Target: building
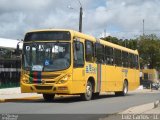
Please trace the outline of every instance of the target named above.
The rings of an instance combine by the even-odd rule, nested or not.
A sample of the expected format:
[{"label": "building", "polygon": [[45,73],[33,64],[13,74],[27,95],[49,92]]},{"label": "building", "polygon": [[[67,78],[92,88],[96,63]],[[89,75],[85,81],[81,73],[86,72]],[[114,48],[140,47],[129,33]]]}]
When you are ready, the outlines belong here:
[{"label": "building", "polygon": [[[17,59],[16,53],[16,49],[17,45],[19,42],[18,40],[10,39],[8,39],[0,38],[0,88],[4,88],[9,87],[19,86],[20,74],[21,61],[18,57]],[[22,44],[20,44],[20,49],[22,49]]]}]

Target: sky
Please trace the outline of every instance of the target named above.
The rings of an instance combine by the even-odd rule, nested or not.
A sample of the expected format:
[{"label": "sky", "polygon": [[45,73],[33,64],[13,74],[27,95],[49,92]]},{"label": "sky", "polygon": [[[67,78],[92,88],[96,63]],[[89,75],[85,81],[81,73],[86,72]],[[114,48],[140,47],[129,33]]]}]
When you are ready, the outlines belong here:
[{"label": "sky", "polygon": [[82,31],[87,34],[92,35],[98,38],[106,36],[114,36],[120,38],[120,39],[133,38],[143,34],[143,18],[144,20],[144,34],[155,34],[160,37],[159,31],[160,33],[160,10],[159,8],[160,4],[160,0],[78,0],[19,0],[0,0],[0,38],[23,39],[26,32],[32,30],[38,29],[55,28],[61,28],[77,30],[78,32],[79,24],[79,10],[80,6],[79,1],[81,2],[83,9],[83,24]]}]

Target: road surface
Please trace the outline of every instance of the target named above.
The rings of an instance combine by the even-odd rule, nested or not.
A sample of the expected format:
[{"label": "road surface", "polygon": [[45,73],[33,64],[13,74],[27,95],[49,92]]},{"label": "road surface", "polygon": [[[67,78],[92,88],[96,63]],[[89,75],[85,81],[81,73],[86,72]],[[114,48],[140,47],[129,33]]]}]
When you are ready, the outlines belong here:
[{"label": "road surface", "polygon": [[113,95],[102,95],[97,99],[89,101],[81,101],[80,97],[78,96],[63,98],[57,99],[53,102],[45,102],[42,98],[34,100],[27,101],[23,101],[11,102],[0,103],[0,114],[3,113],[23,114],[111,114],[120,112],[131,107],[156,101],[156,100],[160,100],[160,92],[158,93],[140,93],[142,94],[136,93],[129,93],[127,96],[123,97],[117,97]]}]

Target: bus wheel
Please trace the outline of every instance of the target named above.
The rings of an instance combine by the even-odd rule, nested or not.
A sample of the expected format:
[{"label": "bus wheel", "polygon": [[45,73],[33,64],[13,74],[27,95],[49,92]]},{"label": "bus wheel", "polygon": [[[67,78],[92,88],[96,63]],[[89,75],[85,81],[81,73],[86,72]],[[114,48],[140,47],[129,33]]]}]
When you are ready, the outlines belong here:
[{"label": "bus wheel", "polygon": [[115,91],[115,95],[118,96],[126,96],[128,91],[128,85],[127,81],[124,81],[123,90],[124,91],[116,92]]},{"label": "bus wheel", "polygon": [[86,101],[87,101],[91,100],[93,92],[93,87],[90,81],[88,81],[86,88],[86,92],[82,94],[81,93],[81,98]]},{"label": "bus wheel", "polygon": [[43,94],[43,97],[45,101],[49,101],[50,102],[54,100],[55,94]]}]

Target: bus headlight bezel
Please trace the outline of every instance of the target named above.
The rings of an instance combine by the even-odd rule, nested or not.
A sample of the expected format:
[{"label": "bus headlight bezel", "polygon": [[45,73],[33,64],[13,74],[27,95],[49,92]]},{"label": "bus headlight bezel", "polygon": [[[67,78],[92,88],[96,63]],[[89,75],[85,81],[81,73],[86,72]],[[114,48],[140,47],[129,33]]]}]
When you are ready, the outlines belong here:
[{"label": "bus headlight bezel", "polygon": [[70,81],[71,75],[72,74],[68,74],[66,75],[57,82],[57,84],[63,84],[67,82],[69,79]]}]

